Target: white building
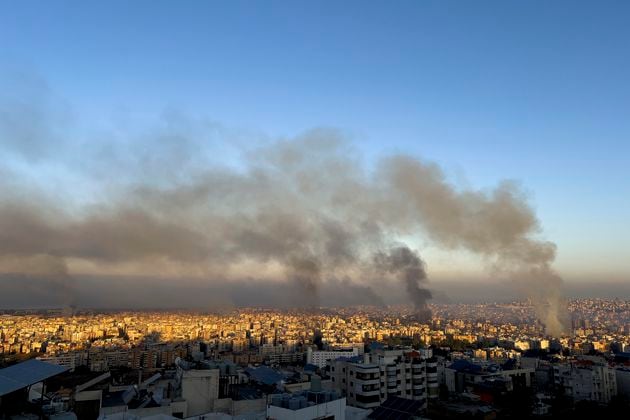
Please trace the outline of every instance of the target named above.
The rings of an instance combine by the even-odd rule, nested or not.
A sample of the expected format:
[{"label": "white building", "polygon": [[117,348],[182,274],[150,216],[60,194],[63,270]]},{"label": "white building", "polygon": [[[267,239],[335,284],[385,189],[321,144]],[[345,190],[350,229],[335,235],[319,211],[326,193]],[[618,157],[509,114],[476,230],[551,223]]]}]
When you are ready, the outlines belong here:
[{"label": "white building", "polygon": [[69,352],[67,353],[63,353],[56,355],[49,355],[38,357],[36,358],[39,360],[58,365],[70,368],[71,371],[77,367],[87,365],[87,352]]},{"label": "white building", "polygon": [[315,365],[321,368],[326,366],[327,361],[332,360],[342,357],[354,357],[360,355],[360,351],[356,346],[351,349],[329,350],[314,350],[310,346],[307,351],[307,363]]},{"label": "white building", "polygon": [[576,401],[585,400],[595,401],[606,404],[609,403],[611,398],[617,394],[617,383],[615,370],[604,363],[592,363],[583,363],[560,365],[553,365],[554,380],[555,386],[561,386],[564,390],[566,395],[572,398]]}]

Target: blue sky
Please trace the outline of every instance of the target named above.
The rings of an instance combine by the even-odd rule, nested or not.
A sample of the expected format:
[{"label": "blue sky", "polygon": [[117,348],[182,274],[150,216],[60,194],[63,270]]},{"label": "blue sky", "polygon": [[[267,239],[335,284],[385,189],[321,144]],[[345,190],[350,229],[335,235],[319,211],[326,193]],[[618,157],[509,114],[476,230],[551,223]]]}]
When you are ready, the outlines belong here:
[{"label": "blue sky", "polygon": [[167,109],[211,119],[225,125],[271,136],[292,136],[313,127],[328,126],[345,130],[367,157],[386,152],[405,152],[439,162],[454,179],[477,188],[491,187],[504,178],[521,180],[539,214],[546,237],[559,244],[558,269],[570,279],[628,279],[630,268],[627,257],[630,246],[630,68],[630,3],[623,1],[582,2],[578,1],[434,1],[358,2],[199,1],[69,2],[0,1],[0,89],[7,95],[16,89],[16,74],[43,80],[70,108],[71,117],[94,127],[123,118],[130,127],[143,125]]}]

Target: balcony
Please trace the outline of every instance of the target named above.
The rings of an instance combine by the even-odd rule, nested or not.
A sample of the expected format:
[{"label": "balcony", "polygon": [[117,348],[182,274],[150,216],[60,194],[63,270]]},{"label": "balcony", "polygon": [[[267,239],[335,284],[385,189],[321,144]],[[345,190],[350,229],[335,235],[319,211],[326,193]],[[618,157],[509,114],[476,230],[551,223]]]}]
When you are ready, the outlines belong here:
[{"label": "balcony", "polygon": [[364,396],[365,397],[369,397],[380,396],[380,389],[373,389],[375,390],[370,390],[360,391],[356,393],[357,397],[360,395]]},{"label": "balcony", "polygon": [[355,383],[359,384],[360,385],[376,385],[378,386],[380,382],[380,380],[379,378],[369,379],[363,379],[355,378]]}]

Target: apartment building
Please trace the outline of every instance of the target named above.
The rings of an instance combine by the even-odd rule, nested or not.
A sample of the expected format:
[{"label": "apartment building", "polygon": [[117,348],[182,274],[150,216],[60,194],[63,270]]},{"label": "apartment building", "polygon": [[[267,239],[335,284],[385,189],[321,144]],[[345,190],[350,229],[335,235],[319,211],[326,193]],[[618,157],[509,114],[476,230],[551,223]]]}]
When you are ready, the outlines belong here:
[{"label": "apartment building", "polygon": [[367,353],[362,357],[356,357],[328,361],[329,370],[334,389],[347,398],[348,405],[367,409],[379,406],[389,397],[395,396],[412,400],[421,401],[426,409],[427,393],[427,360],[416,351],[400,350],[377,350],[372,353]]},{"label": "apartment building", "polygon": [[599,362],[591,360],[579,360],[578,362],[564,365],[554,365],[553,370],[554,384],[564,390],[565,394],[576,401],[585,400],[595,401],[606,404],[609,403],[611,398],[617,394],[617,385],[615,369],[610,367],[603,362]]},{"label": "apartment building", "polygon": [[314,350],[313,347],[308,347],[307,352],[306,359],[307,363],[315,365],[321,368],[325,366],[329,360],[333,360],[337,358],[344,357],[352,357],[359,356],[362,352],[360,348],[354,347],[346,349],[322,350]]}]

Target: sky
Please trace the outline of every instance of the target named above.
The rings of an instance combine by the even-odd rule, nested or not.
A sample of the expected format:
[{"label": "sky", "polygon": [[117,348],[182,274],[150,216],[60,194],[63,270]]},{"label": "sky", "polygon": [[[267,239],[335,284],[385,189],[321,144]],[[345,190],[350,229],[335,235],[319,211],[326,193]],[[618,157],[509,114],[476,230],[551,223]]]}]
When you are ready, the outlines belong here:
[{"label": "sky", "polygon": [[[209,136],[211,147],[199,149],[210,161],[238,165],[238,150],[256,147],[278,138],[293,138],[320,126],[338,130],[369,163],[386,154],[401,153],[438,163],[450,181],[463,189],[490,190],[505,179],[518,181],[541,224],[540,236],[558,245],[554,267],[568,283],[629,281],[630,206],[630,27],[627,23],[630,5],[623,1],[533,1],[521,2],[489,1],[303,2],[199,1],[69,2],[0,1],[0,103],[13,114],[21,112],[15,103],[36,103],[32,136],[46,138],[27,145],[28,136],[11,138],[10,129],[0,130],[0,152],[4,166],[50,195],[62,196],[70,202],[90,201],[97,175],[79,170],[81,161],[94,162],[93,151],[133,141],[135,151],[161,146],[152,134],[173,127],[192,126],[191,135]],[[438,249],[419,240],[434,277],[448,280],[484,272],[483,261],[463,250]],[[216,138],[230,138],[227,146]],[[119,177],[130,176],[127,168]]]}]

